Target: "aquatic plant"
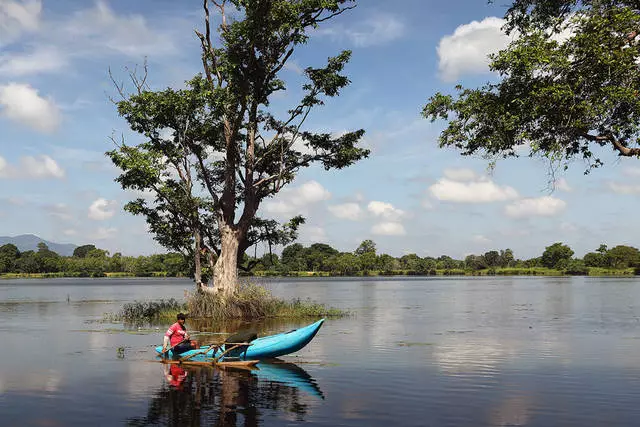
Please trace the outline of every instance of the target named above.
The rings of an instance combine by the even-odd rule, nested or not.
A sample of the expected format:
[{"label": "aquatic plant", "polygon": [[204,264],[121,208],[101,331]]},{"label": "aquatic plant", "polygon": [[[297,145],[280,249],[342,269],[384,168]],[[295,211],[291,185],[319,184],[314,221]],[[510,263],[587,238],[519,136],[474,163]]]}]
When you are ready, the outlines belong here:
[{"label": "aquatic plant", "polygon": [[120,320],[129,323],[151,322],[155,320],[160,320],[166,318],[174,318],[177,313],[186,309],[186,305],[172,298],[167,300],[151,301],[137,301],[125,304],[114,320]]},{"label": "aquatic plant", "polygon": [[188,313],[191,317],[210,318],[218,320],[229,319],[254,319],[272,317],[338,317],[348,315],[344,311],[333,308],[328,308],[324,305],[308,300],[295,299],[290,301],[275,297],[266,287],[251,283],[245,283],[239,287],[238,291],[230,295],[214,294],[207,294],[201,295],[190,294],[187,300]]}]

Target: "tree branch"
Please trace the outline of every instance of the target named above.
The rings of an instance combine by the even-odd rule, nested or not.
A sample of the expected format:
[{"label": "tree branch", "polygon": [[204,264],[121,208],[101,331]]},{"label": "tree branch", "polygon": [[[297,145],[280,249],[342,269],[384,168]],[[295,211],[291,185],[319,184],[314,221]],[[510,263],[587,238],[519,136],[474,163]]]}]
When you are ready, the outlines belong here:
[{"label": "tree branch", "polygon": [[581,136],[588,140],[596,142],[610,142],[615,150],[619,153],[620,156],[633,157],[640,157],[640,148],[631,148],[626,146],[623,142],[618,139],[612,134],[597,135],[593,135],[586,133],[581,134]]}]

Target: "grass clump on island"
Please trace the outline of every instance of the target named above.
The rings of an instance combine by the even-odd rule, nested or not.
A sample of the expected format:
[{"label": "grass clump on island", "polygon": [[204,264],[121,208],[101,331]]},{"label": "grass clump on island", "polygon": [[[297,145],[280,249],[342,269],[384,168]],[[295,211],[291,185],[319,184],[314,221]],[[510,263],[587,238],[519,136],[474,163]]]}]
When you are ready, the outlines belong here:
[{"label": "grass clump on island", "polygon": [[233,296],[225,298],[217,294],[192,293],[188,295],[186,303],[180,303],[174,299],[144,302],[138,301],[126,303],[118,314],[107,316],[108,320],[136,324],[147,322],[165,322],[174,321],[178,312],[187,312],[191,318],[205,318],[215,320],[227,320],[236,319],[249,320],[267,318],[343,317],[349,315],[345,311],[334,308],[329,308],[322,304],[316,303],[308,299],[304,300],[296,299],[289,301],[273,296],[269,290],[262,286],[254,284],[243,285]]}]

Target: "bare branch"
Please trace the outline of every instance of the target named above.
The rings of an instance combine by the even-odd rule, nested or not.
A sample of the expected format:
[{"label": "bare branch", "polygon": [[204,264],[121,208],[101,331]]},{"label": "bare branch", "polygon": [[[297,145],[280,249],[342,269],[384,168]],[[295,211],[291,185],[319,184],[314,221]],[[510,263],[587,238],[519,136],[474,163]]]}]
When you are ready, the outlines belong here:
[{"label": "bare branch", "polygon": [[[124,90],[124,81],[119,84],[118,84],[113,75],[110,67],[108,67],[108,71],[109,77],[111,81],[115,87],[122,100],[126,100],[127,98],[126,94]],[[119,101],[115,101],[110,95],[107,95],[109,99],[112,103],[117,105]]]}]

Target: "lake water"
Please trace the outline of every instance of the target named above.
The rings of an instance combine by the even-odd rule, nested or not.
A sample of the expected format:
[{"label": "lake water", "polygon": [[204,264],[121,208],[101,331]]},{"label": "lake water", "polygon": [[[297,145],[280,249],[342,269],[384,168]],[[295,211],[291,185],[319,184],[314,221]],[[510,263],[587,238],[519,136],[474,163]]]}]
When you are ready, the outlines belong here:
[{"label": "lake water", "polygon": [[[167,370],[165,365],[154,362],[154,346],[160,344],[167,325],[140,329],[99,322],[105,312],[117,312],[125,302],[173,297],[179,299],[194,287],[188,279],[69,279],[0,281],[0,426],[135,426],[158,425],[279,426],[283,425],[376,426],[639,426],[640,416],[640,278],[548,278],[484,278],[292,279],[267,281],[267,285],[278,296],[307,298],[353,312],[348,318],[328,319],[312,343],[277,364],[260,363],[258,371],[236,371],[208,368]],[[281,332],[313,321],[263,323],[260,334]],[[201,341],[213,340],[223,325],[199,325]]]}]

